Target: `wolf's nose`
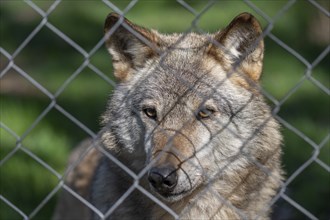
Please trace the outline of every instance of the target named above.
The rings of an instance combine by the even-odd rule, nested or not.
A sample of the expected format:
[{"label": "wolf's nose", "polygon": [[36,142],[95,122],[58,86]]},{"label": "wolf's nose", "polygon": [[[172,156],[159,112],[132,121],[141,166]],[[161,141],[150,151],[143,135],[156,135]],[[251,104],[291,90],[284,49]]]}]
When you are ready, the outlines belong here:
[{"label": "wolf's nose", "polygon": [[177,178],[176,169],[170,166],[165,166],[167,167],[155,167],[150,170],[148,177],[149,182],[151,183],[153,187],[154,187],[161,192],[165,192],[163,193],[169,192],[173,190],[177,183]]}]

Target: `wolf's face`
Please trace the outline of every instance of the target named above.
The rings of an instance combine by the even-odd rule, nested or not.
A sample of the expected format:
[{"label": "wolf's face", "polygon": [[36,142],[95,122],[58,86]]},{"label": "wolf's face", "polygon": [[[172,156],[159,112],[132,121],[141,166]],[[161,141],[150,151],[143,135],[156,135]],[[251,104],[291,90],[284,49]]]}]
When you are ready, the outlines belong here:
[{"label": "wolf's face", "polygon": [[[153,188],[164,197],[169,200],[176,200],[189,193],[201,183],[208,167],[201,163],[202,158],[212,156],[212,147],[210,147],[212,136],[212,131],[217,130],[217,118],[220,116],[218,100],[222,97],[216,97],[216,92],[211,90],[209,82],[206,82],[212,78],[205,71],[193,69],[200,72],[197,74],[190,69],[173,69],[170,71],[160,65],[147,77],[144,82],[137,87],[134,100],[139,100],[137,107],[138,113],[145,130],[144,141],[144,147],[147,154],[147,161],[152,164],[149,174],[149,180]],[[192,58],[195,53],[191,53]]]},{"label": "wolf's face", "polygon": [[258,80],[261,74],[263,53],[263,43],[261,37],[261,28],[256,20],[252,15],[245,13],[235,18],[224,30],[214,34],[201,35],[193,33],[182,35],[163,35],[155,31],[142,28],[114,14],[109,15],[106,21],[105,31],[111,36],[107,40],[107,46],[113,57],[114,73],[120,83],[114,94],[110,103],[108,114],[116,118],[116,122],[111,129],[117,134],[117,142],[134,154],[139,148],[144,150],[148,171],[148,180],[152,189],[166,201],[176,201],[189,194],[203,184],[207,184],[214,178],[223,178],[225,183],[226,170],[244,169],[248,164],[248,158],[242,158],[242,152],[246,152],[252,156],[257,153],[248,147],[252,145],[251,137],[264,121],[262,109],[265,108],[261,97],[256,94]]}]

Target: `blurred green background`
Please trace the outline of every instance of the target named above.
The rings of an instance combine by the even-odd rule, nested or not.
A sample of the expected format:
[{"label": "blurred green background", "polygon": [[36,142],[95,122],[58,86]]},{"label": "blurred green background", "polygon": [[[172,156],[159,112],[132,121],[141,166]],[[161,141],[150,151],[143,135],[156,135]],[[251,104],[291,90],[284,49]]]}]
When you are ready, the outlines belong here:
[{"label": "blurred green background", "polygon": [[[17,146],[22,146],[44,161],[59,174],[63,174],[70,150],[89,135],[54,107],[46,113],[36,125],[32,126],[45,109],[55,103],[19,73],[20,69],[50,92],[58,95],[54,102],[94,132],[99,131],[99,116],[104,111],[108,97],[113,87],[88,67],[84,67],[80,73],[59,92],[61,87],[85,61],[84,56],[45,25],[37,33],[15,57],[13,61],[18,68],[11,68],[7,71],[3,72],[10,62],[5,53],[12,55],[22,43],[42,21],[43,17],[23,1],[8,1],[0,0],[0,7],[0,53],[1,88],[0,169],[0,194],[29,216],[36,208],[58,184],[59,180],[55,175],[22,150],[15,151]],[[307,74],[307,66],[268,36],[265,39],[266,49],[262,85],[266,92],[279,101],[284,100],[278,113],[279,117],[301,132],[304,138],[284,125],[282,130],[285,138],[284,146],[283,165],[288,178],[305,163],[306,167],[288,184],[285,194],[319,219],[330,219],[330,179],[329,170],[330,160],[329,121],[330,104],[329,93],[330,82],[329,53],[313,68],[310,75],[325,87],[326,92],[306,78],[290,96],[286,96]],[[206,32],[214,32],[225,26],[238,14],[244,11],[254,14],[266,29],[269,22],[243,1],[217,1],[195,21],[196,17],[176,1],[139,1],[135,4],[129,1],[110,1],[122,11],[130,4],[134,6],[125,14],[128,19],[149,28],[153,28],[166,33],[204,30]],[[271,33],[311,64],[328,47],[330,35],[329,26],[329,18],[308,1],[297,1],[277,16],[288,5],[287,1],[259,1],[250,2],[268,16],[276,19]],[[89,53],[103,37],[103,22],[108,13],[113,10],[101,1],[71,1],[67,0],[59,3],[49,15],[47,21]],[[307,219],[309,218],[282,198],[278,200],[273,219]],[[112,67],[109,55],[103,45],[89,58],[89,62],[112,79]],[[50,219],[56,202],[56,193],[36,213],[33,219]],[[7,205],[4,201],[0,200],[0,220],[23,219],[20,215]],[[185,1],[197,12],[201,12],[208,5],[208,1]],[[54,1],[32,1],[42,10],[47,11]],[[329,1],[315,1],[327,11],[329,11]],[[8,160],[4,160],[12,152],[16,152]],[[318,162],[311,160],[312,155]],[[268,101],[274,107],[274,102]]]}]

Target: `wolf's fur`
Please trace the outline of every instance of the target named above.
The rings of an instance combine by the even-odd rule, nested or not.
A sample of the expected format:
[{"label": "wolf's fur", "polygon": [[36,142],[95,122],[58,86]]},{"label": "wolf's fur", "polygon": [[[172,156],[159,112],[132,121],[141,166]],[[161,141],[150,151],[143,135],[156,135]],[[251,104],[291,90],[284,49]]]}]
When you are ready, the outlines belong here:
[{"label": "wolf's fur", "polygon": [[[270,110],[259,91],[258,82],[262,71],[263,49],[262,31],[256,19],[248,13],[243,13],[235,18],[225,29],[213,34],[200,34],[192,33],[165,35],[136,25],[116,14],[111,14],[106,18],[105,29],[107,47],[112,56],[115,76],[119,82],[109,102],[107,110],[103,116],[103,128],[94,144],[98,150],[93,149],[91,155],[96,158],[92,164],[99,163],[96,169],[86,175],[89,196],[85,196],[104,214],[111,209],[109,219],[170,219],[174,217],[163,207],[168,207],[182,219],[243,219],[268,218],[272,198],[276,193],[282,179],[280,160],[282,140],[278,124],[273,118]],[[94,156],[103,150],[117,159],[115,162],[107,156]],[[70,180],[67,184],[77,189],[76,180]],[[128,167],[133,174],[128,173],[122,166]],[[80,163],[75,170],[79,170],[85,163]],[[90,184],[90,173],[94,173],[93,180]],[[90,218],[85,215],[78,219]],[[65,215],[57,217],[65,220]]]}]

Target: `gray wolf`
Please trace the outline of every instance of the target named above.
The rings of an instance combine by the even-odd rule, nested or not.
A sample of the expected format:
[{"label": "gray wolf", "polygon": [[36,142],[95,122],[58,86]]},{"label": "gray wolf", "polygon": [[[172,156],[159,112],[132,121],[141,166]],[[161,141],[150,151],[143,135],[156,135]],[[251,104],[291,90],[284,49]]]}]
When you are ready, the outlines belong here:
[{"label": "gray wolf", "polygon": [[[107,219],[262,219],[268,219],[271,211],[272,200],[281,184],[283,173],[281,166],[281,146],[282,138],[279,125],[273,117],[270,108],[265,102],[259,86],[264,52],[262,30],[258,21],[251,14],[243,13],[239,15],[224,29],[212,34],[183,33],[179,34],[163,34],[137,25],[115,13],[111,13],[105,20],[106,45],[112,57],[114,73],[118,83],[109,101],[107,109],[102,118],[103,129],[99,133],[98,138],[87,141],[78,148],[71,158],[71,162],[90,146],[94,146],[67,176],[66,185],[87,200],[85,205],[66,190],[59,202],[55,219],[100,219],[100,213],[105,214]],[[88,201],[100,212],[96,213],[86,206]]]}]

